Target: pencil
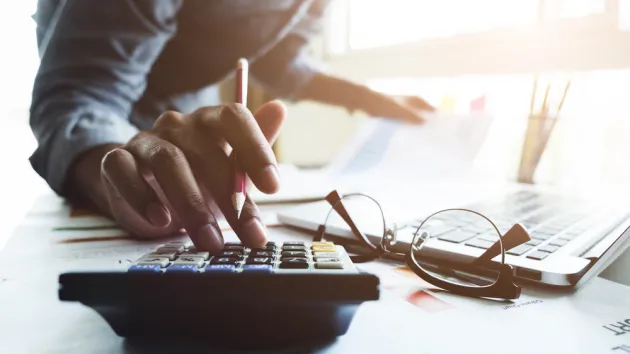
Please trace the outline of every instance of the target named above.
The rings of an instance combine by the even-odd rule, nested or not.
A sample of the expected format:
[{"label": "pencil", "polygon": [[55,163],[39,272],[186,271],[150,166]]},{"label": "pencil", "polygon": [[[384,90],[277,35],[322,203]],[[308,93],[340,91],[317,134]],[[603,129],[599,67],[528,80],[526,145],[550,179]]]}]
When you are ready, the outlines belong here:
[{"label": "pencil", "polygon": [[[232,162],[234,174],[234,182],[232,200],[233,206],[237,215],[237,219],[240,219],[241,214],[246,197],[246,189],[245,174],[243,173],[238,165],[235,152],[232,152]],[[247,104],[248,71],[248,63],[246,59],[242,58],[237,61],[236,76],[236,82],[235,86],[236,90],[235,97],[235,102],[245,105]]]}]

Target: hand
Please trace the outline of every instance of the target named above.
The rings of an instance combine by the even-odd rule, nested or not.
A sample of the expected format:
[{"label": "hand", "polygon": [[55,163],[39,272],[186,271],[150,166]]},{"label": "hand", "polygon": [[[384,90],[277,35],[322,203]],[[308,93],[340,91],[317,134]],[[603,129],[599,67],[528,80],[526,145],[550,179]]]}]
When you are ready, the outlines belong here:
[{"label": "hand", "polygon": [[[105,155],[100,166],[100,178],[104,190],[99,197],[90,196],[92,200],[96,199],[121,226],[140,237],[151,238],[175,234],[183,228],[188,234],[197,248],[217,254],[223,249],[223,236],[217,224],[219,213],[223,214],[243,243],[248,247],[262,247],[266,242],[266,234],[256,204],[248,197],[238,221],[231,202],[232,186],[232,168],[229,156],[233,147],[245,172],[258,189],[267,193],[275,193],[280,185],[276,161],[271,146],[277,137],[286,113],[285,107],[280,102],[270,102],[263,106],[253,116],[249,110],[238,104],[202,108],[189,115],[172,112],[165,113],[157,119],[152,130],[139,133],[126,144],[110,151]],[[89,185],[84,179],[80,184]]]},{"label": "hand", "polygon": [[350,111],[359,110],[373,117],[391,118],[413,123],[421,123],[425,121],[424,112],[436,109],[421,98],[413,96],[390,96],[373,90],[366,86],[354,83],[345,79],[325,74],[320,72],[312,78],[308,83],[297,92],[296,96],[297,100],[311,100],[342,107]]},{"label": "hand", "polygon": [[434,107],[420,97],[414,96],[391,96],[374,91],[369,94],[371,97],[365,100],[365,104],[363,109],[365,113],[371,116],[376,117],[399,119],[406,122],[413,123],[423,123],[426,118],[422,113],[434,111]]}]

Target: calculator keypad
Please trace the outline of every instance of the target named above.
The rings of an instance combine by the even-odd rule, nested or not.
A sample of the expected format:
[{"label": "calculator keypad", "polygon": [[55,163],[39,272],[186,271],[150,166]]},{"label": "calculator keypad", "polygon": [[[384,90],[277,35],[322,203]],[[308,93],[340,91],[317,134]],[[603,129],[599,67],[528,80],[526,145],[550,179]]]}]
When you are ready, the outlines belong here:
[{"label": "calculator keypad", "polygon": [[131,272],[139,272],[160,273],[165,272],[216,273],[259,272],[268,273],[275,272],[279,273],[330,272],[356,272],[354,266],[343,248],[330,242],[315,242],[311,244],[298,241],[293,241],[281,243],[269,242],[265,247],[250,249],[237,242],[227,242],[221,254],[217,256],[212,256],[207,252],[199,251],[190,243],[177,241],[163,245],[155,250],[142,256],[127,270]]}]

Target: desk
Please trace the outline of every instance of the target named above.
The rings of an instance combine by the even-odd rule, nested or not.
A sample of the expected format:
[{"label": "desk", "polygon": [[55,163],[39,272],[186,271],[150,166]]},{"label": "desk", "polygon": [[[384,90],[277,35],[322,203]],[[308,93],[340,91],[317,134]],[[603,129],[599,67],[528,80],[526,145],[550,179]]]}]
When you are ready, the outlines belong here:
[{"label": "desk", "polygon": [[[179,344],[175,347],[160,347],[129,342],[116,336],[103,320],[91,310],[78,304],[60,303],[57,299],[57,277],[48,277],[43,281],[22,280],[18,279],[0,283],[0,353],[196,353],[227,352],[208,348],[187,347]],[[382,301],[364,304],[358,312],[347,335],[336,342],[313,348],[302,348],[286,352],[367,353],[401,353],[460,352],[457,346],[468,342],[473,352],[494,352],[499,353],[506,352],[505,347],[486,348],[484,342],[488,335],[505,329],[505,313],[501,311],[481,316],[475,312],[463,312],[437,317],[430,313],[415,312],[416,309],[388,294],[384,294]],[[537,339],[542,343],[552,343],[558,339],[557,328],[568,323],[583,323],[585,318],[572,312],[566,318],[555,316],[542,320],[540,324],[519,329],[519,323],[510,323],[510,335],[502,339],[521,344],[516,347],[510,347],[510,352],[548,352],[558,352],[558,348],[541,346],[523,340],[522,333],[536,331]],[[630,250],[626,252],[603,273],[608,279],[630,285]],[[579,329],[571,333],[572,342],[562,345],[563,352],[575,352],[592,349],[589,352],[601,352],[601,347],[589,340],[589,332]],[[294,239],[309,240],[310,236],[297,230],[282,227],[270,229],[271,239],[282,240]],[[616,320],[616,316],[627,316],[619,319],[630,318],[630,314],[615,313],[603,323],[594,325],[599,329],[606,323]],[[293,206],[286,204],[277,206],[261,206],[262,212],[275,211]],[[576,306],[574,301],[562,305],[568,311]],[[11,220],[14,228],[20,222],[19,217]],[[459,340],[445,341],[440,334]],[[546,311],[539,310],[538,316],[544,316]],[[439,352],[428,348],[440,348]],[[29,208],[24,208],[21,213],[25,213]],[[545,303],[549,299],[543,295]],[[497,320],[488,320],[496,316]],[[486,321],[481,327],[480,321]]]}]

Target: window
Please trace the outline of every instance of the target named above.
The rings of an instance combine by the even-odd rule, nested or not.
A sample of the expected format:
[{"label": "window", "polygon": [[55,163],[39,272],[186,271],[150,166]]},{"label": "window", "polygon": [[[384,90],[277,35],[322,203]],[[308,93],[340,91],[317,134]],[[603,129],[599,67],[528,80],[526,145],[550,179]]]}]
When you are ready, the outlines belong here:
[{"label": "window", "polygon": [[[516,176],[535,75],[540,79],[550,78],[571,79],[572,85],[558,123],[535,177],[536,181],[568,185],[582,185],[592,183],[627,184],[630,178],[630,108],[627,103],[630,92],[630,5],[628,1],[610,0],[412,0],[345,0],[331,8],[330,25],[325,37],[326,49],[325,57],[332,72],[365,83],[378,90],[398,94],[416,94],[426,98],[443,111],[461,113],[481,110],[497,117],[478,162],[480,167],[514,180]],[[562,90],[561,79],[551,89]]]}]

